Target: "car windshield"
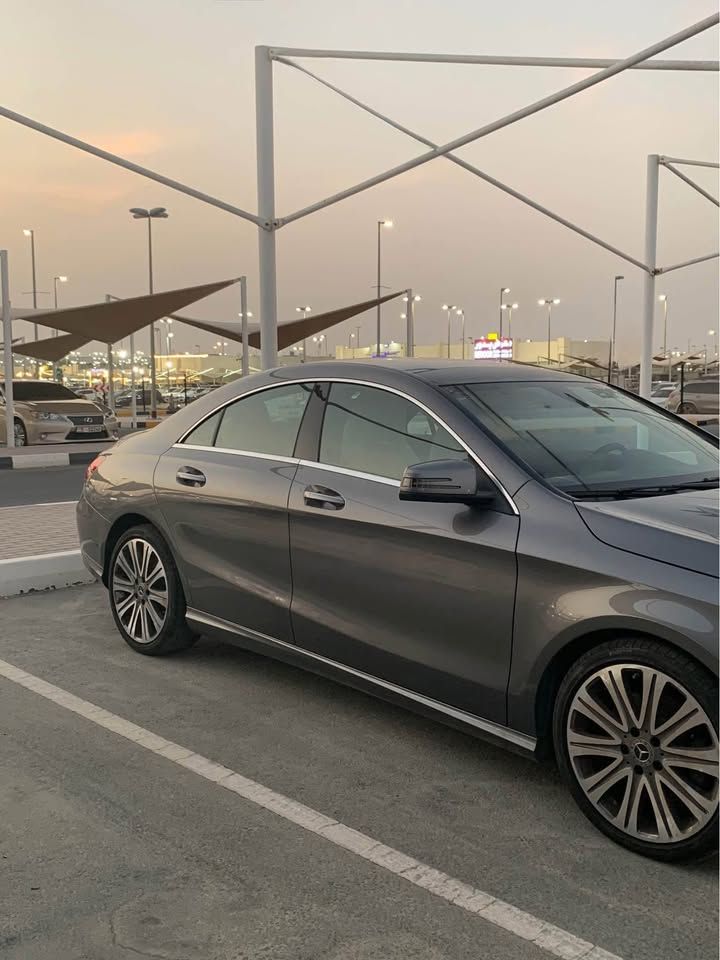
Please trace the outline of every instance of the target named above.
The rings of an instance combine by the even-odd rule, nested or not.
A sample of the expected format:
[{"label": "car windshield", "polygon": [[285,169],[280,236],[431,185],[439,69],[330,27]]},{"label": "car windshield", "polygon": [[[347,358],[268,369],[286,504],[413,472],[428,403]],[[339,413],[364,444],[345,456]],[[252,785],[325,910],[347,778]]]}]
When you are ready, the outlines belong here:
[{"label": "car windshield", "polygon": [[660,488],[682,489],[689,484],[710,484],[718,478],[718,447],[678,419],[668,417],[657,408],[607,385],[591,380],[584,382],[569,379],[565,381],[547,381],[471,383],[444,388],[444,392],[475,421],[489,432],[516,458],[531,468],[549,484],[572,495],[617,494]]},{"label": "car windshield", "polygon": [[78,396],[61,384],[53,381],[33,381],[13,380],[13,399],[23,402],[36,401],[78,400]]}]

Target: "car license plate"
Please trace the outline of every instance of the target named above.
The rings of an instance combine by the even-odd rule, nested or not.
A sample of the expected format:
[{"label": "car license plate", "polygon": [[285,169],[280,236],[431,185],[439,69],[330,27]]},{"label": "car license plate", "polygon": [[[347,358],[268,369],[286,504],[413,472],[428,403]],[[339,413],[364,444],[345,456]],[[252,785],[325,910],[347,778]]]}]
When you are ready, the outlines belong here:
[{"label": "car license plate", "polygon": [[83,426],[78,426],[75,428],[76,432],[81,433],[96,433],[102,431],[102,427],[99,425]]}]

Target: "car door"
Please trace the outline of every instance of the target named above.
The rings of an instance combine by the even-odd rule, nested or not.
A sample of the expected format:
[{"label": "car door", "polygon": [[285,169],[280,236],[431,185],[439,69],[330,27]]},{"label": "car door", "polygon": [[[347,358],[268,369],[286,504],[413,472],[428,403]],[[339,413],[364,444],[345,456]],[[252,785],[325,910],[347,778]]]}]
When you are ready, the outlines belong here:
[{"label": "car door", "polygon": [[515,551],[520,521],[512,503],[499,493],[493,509],[438,503],[411,503],[399,501],[399,481],[406,466],[423,461],[469,457],[466,448],[426,408],[395,390],[357,383],[337,382],[330,384],[317,457],[301,461],[291,487],[289,505],[290,540],[293,575],[292,623],[297,645],[378,679],[498,723],[504,723],[517,572]]},{"label": "car door", "polygon": [[203,614],[289,643],[292,639],[289,616],[291,585],[287,511],[288,495],[298,462],[293,453],[312,384],[294,383],[256,391],[226,405],[199,424],[159,459],[154,478],[157,500],[184,577],[189,606]]}]

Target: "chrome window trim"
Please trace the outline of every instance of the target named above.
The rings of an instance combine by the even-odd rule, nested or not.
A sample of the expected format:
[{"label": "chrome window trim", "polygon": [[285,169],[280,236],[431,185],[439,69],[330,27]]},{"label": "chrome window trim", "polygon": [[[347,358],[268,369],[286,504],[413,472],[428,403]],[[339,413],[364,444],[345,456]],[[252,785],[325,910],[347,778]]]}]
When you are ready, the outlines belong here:
[{"label": "chrome window trim", "polygon": [[392,486],[396,488],[400,488],[400,481],[385,477],[334,465],[326,464],[325,462],[317,461],[299,460],[299,466],[320,469],[331,472]]},{"label": "chrome window trim", "polygon": [[219,453],[256,458],[273,461],[277,461],[290,464],[297,465],[301,462],[299,459],[280,455],[268,454],[257,452],[237,449],[211,446],[187,444],[176,442],[172,447],[184,450],[191,450],[215,453]]},{"label": "chrome window trim", "polygon": [[485,733],[511,743],[516,746],[529,752],[534,752],[537,743],[536,739],[530,736],[433,699],[417,692],[371,675],[303,648],[293,643],[289,643],[188,607],[186,611],[186,618],[196,624],[213,627],[238,636],[261,641],[275,647],[293,652],[379,687],[387,691],[469,725]]},{"label": "chrome window trim", "polygon": [[[417,406],[429,415],[453,437],[476,464],[497,487],[509,505],[514,515],[519,516],[519,511],[509,493],[491,470],[457,433],[442,420],[434,411],[421,401],[397,388],[356,378],[330,377],[320,377],[310,378],[305,377],[278,383],[266,384],[224,402],[202,417],[179,438],[173,445],[190,449],[193,445],[183,444],[183,439],[204,421],[228,405],[260,392],[282,386],[307,383],[346,383],[383,390],[397,395]],[[332,468],[337,472],[343,472],[374,481],[389,483],[399,486],[399,482],[389,478],[347,470],[348,469],[317,461],[303,461],[305,465]],[[260,456],[265,458],[297,463],[301,462],[295,459],[265,454],[261,455],[247,451],[235,451],[222,448],[223,452],[236,453],[248,456]],[[199,449],[221,450],[216,447],[208,448],[204,447]]]}]

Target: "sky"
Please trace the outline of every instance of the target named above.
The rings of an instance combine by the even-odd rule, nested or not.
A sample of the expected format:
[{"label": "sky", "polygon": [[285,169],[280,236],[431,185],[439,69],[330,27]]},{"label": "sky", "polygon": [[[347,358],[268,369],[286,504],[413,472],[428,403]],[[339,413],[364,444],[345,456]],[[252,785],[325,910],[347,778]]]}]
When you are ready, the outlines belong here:
[{"label": "sky", "polygon": [[[625,57],[715,12],[711,0],[508,0],[504,4],[476,0],[184,0],[2,0],[1,102],[5,106],[252,211],[256,211],[254,45],[499,55]],[[309,304],[316,313],[374,296],[377,219],[392,218],[395,226],[383,235],[383,282],[393,289],[412,288],[423,297],[416,314],[416,342],[438,342],[446,336],[443,301],[464,307],[468,334],[481,336],[497,328],[499,290],[506,285],[519,308],[512,319],[516,337],[543,338],[545,327],[538,298],[560,297],[554,316],[555,333],[574,338],[607,339],[612,321],[613,276],[623,274],[618,303],[618,357],[635,360],[639,351],[643,272],[561,227],[442,158],[278,230],[278,312],[280,321],[296,318],[295,306]],[[51,292],[53,275],[70,277],[60,289],[61,306],[142,294],[147,288],[145,224],[131,218],[128,207],[166,206],[170,217],[155,228],[155,288],[167,289],[247,274],[250,306],[257,319],[257,230],[254,225],[0,118],[0,248],[9,249],[12,300],[15,306],[31,306],[29,245],[22,228],[36,230],[38,289]],[[646,157],[650,153],[718,161],[718,81],[714,73],[629,71],[458,151],[480,168],[638,258],[643,256]],[[463,134],[588,75],[581,70],[314,59],[300,62],[377,109],[439,143]],[[275,64],[276,208],[281,217],[421,153],[426,149],[285,65]],[[677,263],[718,249],[718,209],[665,170],[661,170],[658,263]],[[706,331],[719,325],[717,260],[660,277],[657,291],[669,295],[669,346],[683,348],[711,342]],[[237,320],[238,286],[188,309],[192,315],[221,322]],[[718,56],[717,27],[663,54],[663,58],[712,59]],[[175,323],[177,350],[211,349],[216,338]],[[373,313],[329,331],[329,344],[344,343],[359,322],[364,343],[374,335]],[[384,337],[401,337],[400,301],[384,307]],[[717,170],[687,167],[702,185],[717,194]],[[657,309],[656,346],[662,343],[661,310]],[[32,336],[28,325],[18,322],[15,335]],[[39,295],[40,306],[53,304],[50,293]]]}]

